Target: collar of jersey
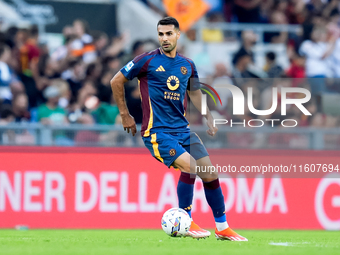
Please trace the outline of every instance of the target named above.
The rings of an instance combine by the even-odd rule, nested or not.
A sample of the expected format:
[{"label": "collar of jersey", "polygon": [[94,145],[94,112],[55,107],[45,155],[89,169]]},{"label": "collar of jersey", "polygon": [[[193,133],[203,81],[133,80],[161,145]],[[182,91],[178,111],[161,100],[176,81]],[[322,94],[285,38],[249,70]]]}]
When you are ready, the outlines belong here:
[{"label": "collar of jersey", "polygon": [[173,58],[165,55],[162,49],[161,48],[160,46],[159,50],[161,54],[162,55],[167,58],[173,60],[178,56],[178,52],[176,50],[176,56]]}]

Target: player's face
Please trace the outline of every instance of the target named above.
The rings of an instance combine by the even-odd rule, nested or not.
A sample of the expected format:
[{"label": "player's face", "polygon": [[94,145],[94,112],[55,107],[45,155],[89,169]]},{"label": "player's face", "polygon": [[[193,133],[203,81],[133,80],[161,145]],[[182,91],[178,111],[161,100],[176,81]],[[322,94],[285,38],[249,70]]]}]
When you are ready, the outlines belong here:
[{"label": "player's face", "polygon": [[175,29],[174,25],[159,25],[157,31],[158,29],[158,36],[159,42],[164,52],[170,52],[176,48],[177,44],[177,40],[179,39],[180,35],[180,31],[176,29]]}]

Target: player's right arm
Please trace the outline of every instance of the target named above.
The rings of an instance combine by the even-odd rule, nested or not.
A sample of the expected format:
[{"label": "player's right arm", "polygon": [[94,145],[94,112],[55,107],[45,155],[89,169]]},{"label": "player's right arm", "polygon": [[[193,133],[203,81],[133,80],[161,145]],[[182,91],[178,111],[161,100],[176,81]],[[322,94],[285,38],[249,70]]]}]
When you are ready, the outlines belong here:
[{"label": "player's right arm", "polygon": [[134,118],[130,114],[128,109],[127,106],[125,98],[124,85],[128,80],[122,73],[120,70],[111,80],[110,82],[113,93],[114,98],[117,105],[122,119],[122,123],[125,131],[127,131],[129,134],[131,130],[133,137],[136,133],[136,124]]},{"label": "player's right arm", "polygon": [[110,82],[113,93],[114,98],[119,109],[120,114],[122,119],[122,123],[125,131],[129,133],[131,132],[134,137],[136,130],[136,124],[134,118],[130,114],[126,104],[124,89],[124,83],[135,78],[135,77],[139,77],[144,74],[142,68],[147,59],[146,57],[147,53],[138,56],[134,59],[128,63],[112,78]]}]

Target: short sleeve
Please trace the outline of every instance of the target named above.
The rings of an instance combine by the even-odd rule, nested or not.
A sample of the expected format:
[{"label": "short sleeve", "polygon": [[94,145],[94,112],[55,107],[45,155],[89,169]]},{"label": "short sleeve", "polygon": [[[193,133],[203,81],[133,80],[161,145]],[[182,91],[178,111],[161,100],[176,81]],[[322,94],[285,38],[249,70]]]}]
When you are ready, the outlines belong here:
[{"label": "short sleeve", "polygon": [[145,53],[141,55],[136,57],[131,61],[129,62],[120,70],[125,77],[129,80],[131,80],[140,75],[143,65],[144,65],[148,58]]},{"label": "short sleeve", "polygon": [[192,69],[192,73],[189,80],[187,90],[195,91],[196,90],[200,89],[201,85],[200,85],[198,73],[195,65],[193,61],[190,61],[190,62]]},{"label": "short sleeve", "polygon": [[125,77],[129,80],[131,80],[136,77],[137,77],[141,69],[141,66],[135,63],[133,59],[132,61],[129,62],[120,70]]}]

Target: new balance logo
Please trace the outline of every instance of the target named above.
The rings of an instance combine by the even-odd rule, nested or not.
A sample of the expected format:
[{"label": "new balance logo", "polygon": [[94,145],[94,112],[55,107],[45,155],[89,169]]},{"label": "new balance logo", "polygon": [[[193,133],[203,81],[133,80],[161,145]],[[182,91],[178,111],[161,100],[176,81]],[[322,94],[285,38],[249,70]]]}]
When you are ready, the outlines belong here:
[{"label": "new balance logo", "polygon": [[161,64],[156,70],[157,71],[163,71],[161,72],[165,71],[165,70]]}]

